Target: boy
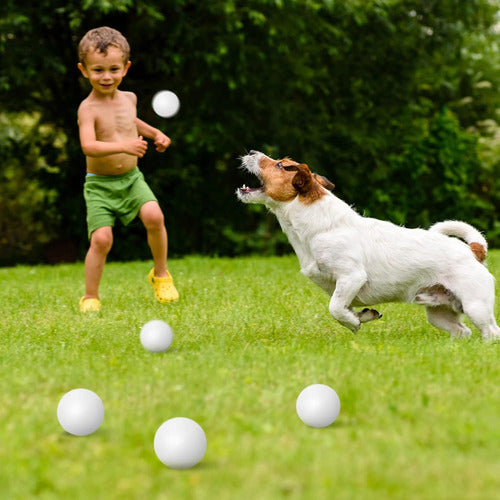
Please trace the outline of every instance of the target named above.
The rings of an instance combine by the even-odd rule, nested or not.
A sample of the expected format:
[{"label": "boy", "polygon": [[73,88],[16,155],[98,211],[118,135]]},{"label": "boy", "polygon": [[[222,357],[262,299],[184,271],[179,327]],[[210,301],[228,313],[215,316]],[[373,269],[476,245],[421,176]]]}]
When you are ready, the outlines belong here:
[{"label": "boy", "polygon": [[81,312],[99,311],[101,306],[98,289],[105,262],[113,242],[112,227],[117,216],[126,225],[138,215],[147,230],[147,239],[153,256],[154,267],[147,276],[160,303],[165,303],[178,300],[178,294],[167,268],[167,235],[162,211],[155,197],[137,166],[138,159],[144,156],[148,145],[143,136],[153,139],[157,151],[164,152],[171,142],[165,134],[136,117],[136,94],[117,89],[132,63],[129,59],[130,49],[127,41],[120,32],[108,27],[102,27],[89,31],[80,41],[78,67],[85,78],[89,80],[92,90],[88,97],[82,102],[78,110],[79,133],[82,150],[86,157],[87,171],[84,189],[90,245],[85,261],[85,273],[86,289],[85,294],[80,300]]}]

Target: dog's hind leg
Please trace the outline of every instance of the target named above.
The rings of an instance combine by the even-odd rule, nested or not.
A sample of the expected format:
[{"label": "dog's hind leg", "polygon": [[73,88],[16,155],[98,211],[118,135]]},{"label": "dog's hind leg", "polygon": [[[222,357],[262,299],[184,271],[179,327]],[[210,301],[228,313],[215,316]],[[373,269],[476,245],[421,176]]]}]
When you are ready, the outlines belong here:
[{"label": "dog's hind leg", "polygon": [[461,315],[460,313],[455,311],[447,306],[439,306],[431,307],[426,307],[427,318],[430,323],[437,328],[447,331],[454,337],[468,337],[472,333],[470,329],[460,321]]},{"label": "dog's hind leg", "polygon": [[448,306],[456,312],[461,314],[463,311],[462,306],[459,299],[449,290],[440,284],[421,289],[415,297],[414,302],[419,305],[430,306],[434,307],[439,306]]},{"label": "dog's hind leg", "polygon": [[480,332],[484,340],[500,340],[500,329],[495,320],[494,314],[495,296],[494,278],[481,264],[474,277],[474,282],[470,279],[459,282],[456,294],[460,293],[460,298],[463,308],[464,313],[468,316],[474,325]]},{"label": "dog's hind leg", "polygon": [[500,328],[496,322],[495,318],[493,314],[491,314],[490,322],[488,332],[488,337],[485,338],[485,340],[500,340]]},{"label": "dog's hind leg", "polygon": [[477,301],[473,301],[464,303],[464,311],[481,333],[484,340],[500,340],[500,329],[496,322],[491,308],[486,303],[475,300]]},{"label": "dog's hind leg", "polygon": [[361,323],[360,317],[351,310],[350,306],[361,288],[366,283],[367,277],[365,271],[357,271],[357,272],[342,276],[337,280],[335,290],[330,300],[329,309],[331,315],[344,326],[355,332],[359,330]]}]

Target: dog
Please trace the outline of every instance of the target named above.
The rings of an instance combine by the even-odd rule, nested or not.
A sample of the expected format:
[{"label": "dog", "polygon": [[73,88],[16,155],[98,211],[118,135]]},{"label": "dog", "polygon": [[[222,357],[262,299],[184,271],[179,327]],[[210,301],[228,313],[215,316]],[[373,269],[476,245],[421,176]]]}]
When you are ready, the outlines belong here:
[{"label": "dog", "polygon": [[[275,160],[260,152],[252,150],[241,158],[241,167],[259,178],[261,186],[257,188],[241,187],[235,192],[241,202],[263,204],[275,214],[298,258],[302,273],[327,292],[330,297],[329,312],[339,323],[356,333],[362,324],[380,318],[378,311],[367,306],[390,302],[406,302],[425,306],[428,320],[433,326],[448,332],[454,337],[468,337],[472,331],[460,321],[464,313],[485,339],[500,339],[500,330],[494,318],[495,297],[494,278],[483,264],[487,250],[487,242],[480,232],[470,225],[460,221],[446,221],[437,223],[427,230],[401,227],[390,222],[362,216],[331,192],[335,186],[328,179],[310,171],[308,166],[287,158]],[[354,312],[353,306],[359,306],[364,308]]]}]

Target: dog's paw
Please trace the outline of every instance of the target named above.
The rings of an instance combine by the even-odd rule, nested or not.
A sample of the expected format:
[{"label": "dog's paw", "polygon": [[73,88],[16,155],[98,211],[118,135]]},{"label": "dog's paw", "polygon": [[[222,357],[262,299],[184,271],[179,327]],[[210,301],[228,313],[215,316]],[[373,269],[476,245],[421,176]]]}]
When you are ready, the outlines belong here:
[{"label": "dog's paw", "polygon": [[488,335],[484,336],[483,334],[483,339],[485,342],[492,343],[500,343],[500,329],[499,327],[495,325],[490,331]]},{"label": "dog's paw", "polygon": [[383,316],[379,312],[374,309],[366,308],[362,310],[357,312],[356,314],[361,323],[364,323],[378,319],[379,319]]}]

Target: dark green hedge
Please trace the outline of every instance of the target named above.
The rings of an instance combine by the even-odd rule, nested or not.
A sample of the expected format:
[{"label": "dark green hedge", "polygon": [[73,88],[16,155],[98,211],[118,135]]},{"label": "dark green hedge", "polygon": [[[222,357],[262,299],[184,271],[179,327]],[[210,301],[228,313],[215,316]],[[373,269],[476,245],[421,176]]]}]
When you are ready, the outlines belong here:
[{"label": "dark green hedge", "polygon": [[[48,126],[56,141],[48,145],[46,137],[27,129],[25,139],[1,136],[2,170],[1,198],[8,199],[9,209],[0,213],[3,236],[0,263],[55,259],[44,253],[47,241],[56,242],[59,254],[84,256],[87,245],[82,188],[85,166],[78,142],[76,109],[90,89],[76,68],[78,41],[88,28],[108,24],[124,32],[132,46],[132,66],[122,86],[137,93],[139,115],[171,136],[174,142],[165,155],[157,154],[152,146],[140,165],[165,210],[170,240],[170,255],[193,253],[233,255],[250,252],[271,253],[290,251],[275,222],[264,209],[239,205],[233,193],[238,185],[252,182],[238,169],[239,157],[254,148],[275,156],[289,155],[334,180],[339,195],[366,214],[413,226],[424,226],[447,217],[467,219],[485,232],[493,246],[500,246],[498,178],[495,111],[499,106],[500,55],[493,48],[496,7],[487,0],[462,1],[452,0],[332,1],[306,0],[213,0],[209,1],[165,0],[5,1],[0,15],[2,71],[0,75],[0,103],[9,121],[17,113],[38,113],[38,126]],[[112,258],[131,259],[149,257],[143,229],[137,224],[125,229],[117,227]],[[166,121],[154,115],[149,101],[159,89],[172,89],[182,100],[178,116]],[[43,167],[31,165],[34,150],[41,156]],[[487,132],[477,124],[491,123],[494,131]]]}]

